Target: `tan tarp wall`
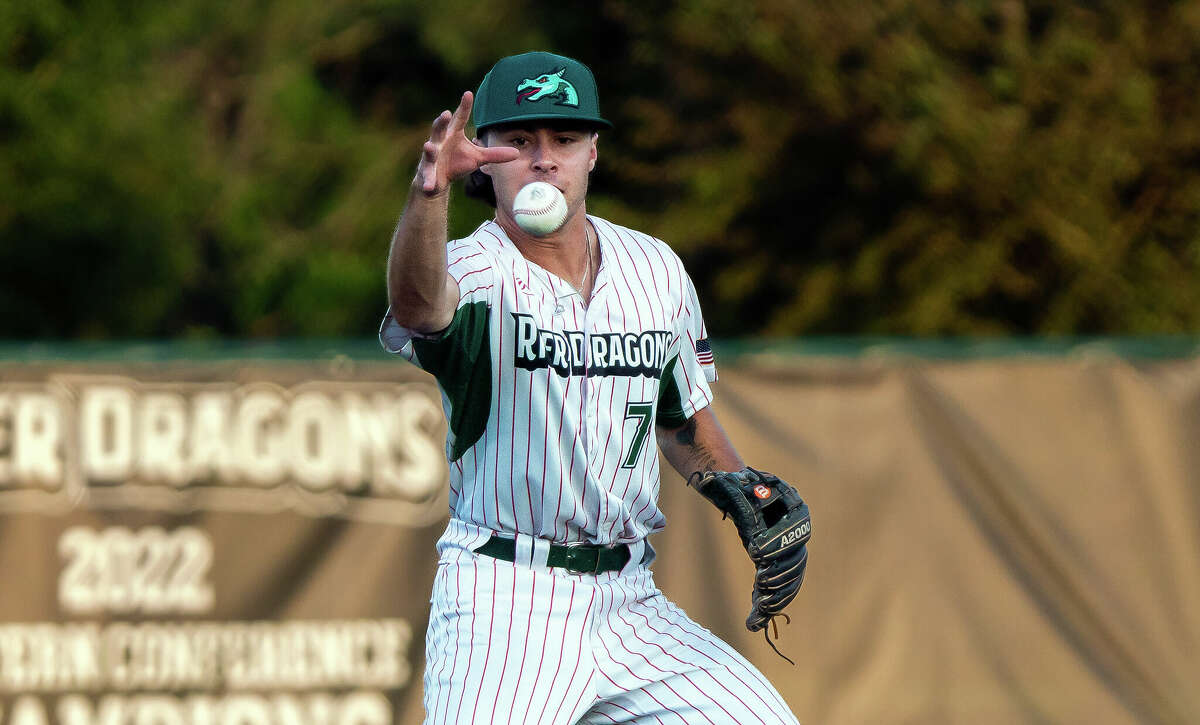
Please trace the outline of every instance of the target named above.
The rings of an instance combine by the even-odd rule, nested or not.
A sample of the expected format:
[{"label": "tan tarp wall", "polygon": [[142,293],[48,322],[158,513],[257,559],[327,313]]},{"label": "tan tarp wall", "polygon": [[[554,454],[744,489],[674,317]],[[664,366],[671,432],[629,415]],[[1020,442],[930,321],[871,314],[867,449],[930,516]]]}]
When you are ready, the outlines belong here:
[{"label": "tan tarp wall", "polygon": [[[730,525],[672,475],[663,486],[669,528],[656,538],[658,584],[696,619],[733,643],[771,678],[804,723],[1192,723],[1200,719],[1200,360],[1132,364],[1111,357],[946,362],[797,359],[776,367],[722,367],[716,410],[747,461],[794,481],[812,506],[815,527],[807,578],[778,646],[798,663],[791,667],[743,629],[750,573]],[[258,723],[420,723],[420,680],[434,541],[444,521],[444,498],[426,498],[425,442],[360,445],[363,456],[392,456],[393,470],[361,490],[307,489],[286,478],[252,485],[246,470],[170,485],[97,480],[78,456],[87,425],[101,425],[92,449],[119,448],[120,412],[90,421],[81,411],[97,399],[94,389],[130,388],[140,407],[151,393],[176,390],[190,411],[197,391],[230,389],[243,402],[262,380],[289,406],[313,388],[335,401],[347,389],[361,397],[434,393],[427,380],[404,364],[0,367],[0,725]],[[164,547],[155,527],[184,551],[183,531],[211,542],[212,560],[201,572],[214,598],[178,596],[166,604],[121,589]],[[62,410],[61,483],[17,475],[19,432],[43,446],[47,433],[17,413],[18,392],[53,390]],[[419,426],[389,431],[436,441],[445,429],[419,415]],[[239,429],[233,416],[229,431],[270,431],[275,417]],[[264,435],[259,453],[268,459],[278,436]],[[187,579],[170,568],[166,590]]]}]

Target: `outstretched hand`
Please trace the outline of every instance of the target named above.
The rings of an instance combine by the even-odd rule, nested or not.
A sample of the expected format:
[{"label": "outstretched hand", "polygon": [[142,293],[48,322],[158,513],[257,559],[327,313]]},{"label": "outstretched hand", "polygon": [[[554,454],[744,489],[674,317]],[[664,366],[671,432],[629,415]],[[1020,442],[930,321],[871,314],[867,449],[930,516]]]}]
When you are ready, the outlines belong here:
[{"label": "outstretched hand", "polygon": [[511,147],[485,147],[470,141],[465,134],[465,129],[473,104],[473,94],[469,91],[464,93],[455,112],[443,111],[433,122],[430,138],[425,142],[417,171],[417,181],[423,193],[429,196],[436,196],[444,192],[452,181],[467,175],[486,163],[499,163],[514,160],[519,156],[519,151]]}]

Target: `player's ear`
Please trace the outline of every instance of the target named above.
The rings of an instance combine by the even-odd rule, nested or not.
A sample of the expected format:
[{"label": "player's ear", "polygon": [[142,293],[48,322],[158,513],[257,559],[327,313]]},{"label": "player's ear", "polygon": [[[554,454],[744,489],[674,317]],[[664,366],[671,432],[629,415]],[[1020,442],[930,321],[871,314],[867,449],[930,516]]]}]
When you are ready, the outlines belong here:
[{"label": "player's ear", "polygon": [[594,169],[598,156],[597,146],[598,140],[598,133],[594,132],[591,135],[591,146],[589,156],[588,169],[590,173]]}]

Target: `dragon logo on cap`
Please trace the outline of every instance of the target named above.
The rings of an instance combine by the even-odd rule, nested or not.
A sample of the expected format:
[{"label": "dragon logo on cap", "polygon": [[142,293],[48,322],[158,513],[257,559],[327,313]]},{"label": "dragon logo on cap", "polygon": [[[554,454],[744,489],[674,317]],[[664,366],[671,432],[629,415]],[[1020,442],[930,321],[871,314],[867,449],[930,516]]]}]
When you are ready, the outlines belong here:
[{"label": "dragon logo on cap", "polygon": [[516,88],[516,102],[519,106],[522,101],[536,102],[546,98],[555,98],[555,105],[578,107],[578,97],[575,87],[561,76],[567,71],[565,67],[555,72],[543,74],[535,78],[528,78],[522,81]]}]

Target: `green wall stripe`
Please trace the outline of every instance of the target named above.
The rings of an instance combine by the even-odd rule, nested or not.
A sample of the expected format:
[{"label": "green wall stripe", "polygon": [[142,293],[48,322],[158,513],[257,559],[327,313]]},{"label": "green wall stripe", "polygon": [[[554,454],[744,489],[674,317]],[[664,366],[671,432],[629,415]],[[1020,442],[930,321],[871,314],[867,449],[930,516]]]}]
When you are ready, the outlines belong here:
[{"label": "green wall stripe", "polygon": [[[961,360],[1024,357],[1117,357],[1129,359],[1182,359],[1200,356],[1200,336],[1165,336],[1157,337],[1064,337],[1060,338],[928,339],[889,337],[822,337],[756,340],[748,339],[712,341],[718,365],[746,359],[774,359],[839,358]],[[340,357],[364,361],[401,360],[382,351],[375,337],[364,338],[261,341],[221,340],[185,341],[0,341],[0,362],[155,362],[255,360],[302,362]]]}]

